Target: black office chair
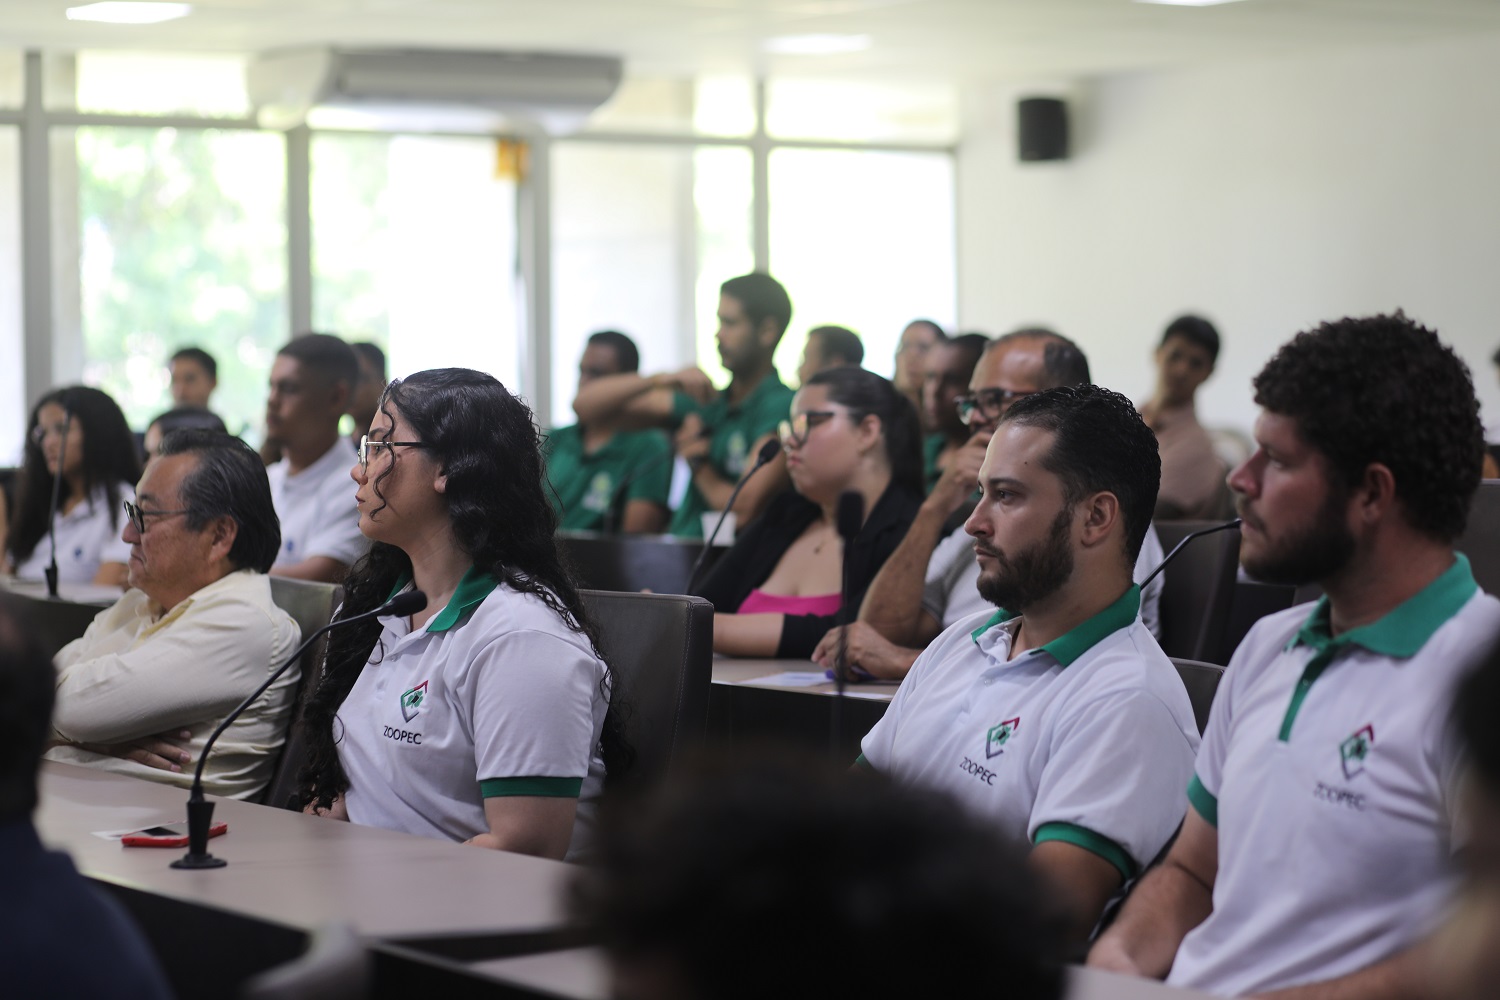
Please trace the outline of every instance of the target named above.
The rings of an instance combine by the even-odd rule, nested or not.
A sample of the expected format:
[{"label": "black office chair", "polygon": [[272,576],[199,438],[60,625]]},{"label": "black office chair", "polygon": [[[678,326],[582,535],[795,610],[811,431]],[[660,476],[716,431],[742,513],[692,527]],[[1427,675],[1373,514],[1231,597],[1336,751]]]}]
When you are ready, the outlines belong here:
[{"label": "black office chair", "polygon": [[[681,594],[686,592],[692,568],[703,549],[703,541],[670,536],[608,535],[590,532],[560,532],[557,537],[566,559],[581,587],[603,591],[637,592],[648,590],[660,594]],[[705,560],[704,574],[726,549],[716,544]]]},{"label": "black office chair", "polygon": [[[1208,662],[1223,658],[1223,649],[1236,580],[1240,534],[1237,529],[1221,531],[1192,541],[1167,568],[1160,598],[1161,647],[1169,656]],[[1153,524],[1167,554],[1190,533],[1216,525],[1211,521],[1158,521]]]},{"label": "black office chair", "polygon": [[[301,672],[286,736],[271,779],[259,800],[263,804],[291,808],[291,798],[297,787],[297,775],[306,757],[306,746],[301,724],[304,705],[314,689],[321,670],[327,639],[325,635],[304,653],[300,666]],[[342,598],[342,588],[337,585],[272,576],[270,580],[273,601],[299,624],[303,640],[328,623]]]},{"label": "black office chair", "polygon": [[618,693],[626,709],[623,718],[625,736],[637,752],[631,782],[651,781],[664,775],[679,756],[702,746],[705,738],[712,662],[713,606],[700,598],[673,595],[622,593],[587,590],[580,592],[587,612],[598,627],[601,648],[615,675]]},{"label": "black office chair", "polygon": [[1453,547],[1468,557],[1476,581],[1483,590],[1491,594],[1500,595],[1500,480],[1486,480],[1481,482],[1471,504],[1466,530]]},{"label": "black office chair", "polygon": [[1200,734],[1206,729],[1213,700],[1225,668],[1220,665],[1173,657],[1172,661],[1187,690]]}]

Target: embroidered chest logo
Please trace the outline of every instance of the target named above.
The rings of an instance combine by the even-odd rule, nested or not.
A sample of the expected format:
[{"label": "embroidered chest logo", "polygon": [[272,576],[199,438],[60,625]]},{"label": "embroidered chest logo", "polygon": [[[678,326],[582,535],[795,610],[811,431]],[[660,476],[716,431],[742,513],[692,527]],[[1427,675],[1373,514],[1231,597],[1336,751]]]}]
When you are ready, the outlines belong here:
[{"label": "embroidered chest logo", "polygon": [[400,695],[400,706],[403,717],[406,722],[410,722],[420,711],[428,692],[428,680],[424,681]]},{"label": "embroidered chest logo", "polygon": [[1339,750],[1342,767],[1346,779],[1351,779],[1364,770],[1365,761],[1375,741],[1375,737],[1372,724],[1367,724],[1340,743]]},{"label": "embroidered chest logo", "polygon": [[986,743],[986,759],[992,758],[1002,753],[1005,746],[1019,726],[1019,717],[1003,721],[990,728],[987,732]]}]

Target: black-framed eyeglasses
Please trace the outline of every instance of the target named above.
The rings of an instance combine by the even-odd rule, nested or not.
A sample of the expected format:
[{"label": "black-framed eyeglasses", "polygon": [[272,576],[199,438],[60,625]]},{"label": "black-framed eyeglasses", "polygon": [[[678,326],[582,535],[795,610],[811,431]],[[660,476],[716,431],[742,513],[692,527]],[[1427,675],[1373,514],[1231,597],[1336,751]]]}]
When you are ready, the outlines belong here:
[{"label": "black-framed eyeglasses", "polygon": [[146,517],[162,517],[180,515],[191,513],[188,509],[163,510],[157,509],[144,509],[129,501],[123,501],[123,507],[129,521],[137,533],[143,535],[146,531]]},{"label": "black-framed eyeglasses", "polygon": [[367,434],[361,437],[358,449],[358,458],[362,471],[367,471],[372,451],[381,448],[407,447],[424,448],[430,447],[426,442],[410,442],[383,440],[371,440]]},{"label": "black-framed eyeglasses", "polygon": [[974,423],[976,419],[976,412],[986,420],[998,420],[1017,400],[1036,393],[1036,391],[1024,391],[994,388],[987,388],[958,398],[955,403],[960,420],[967,425]]},{"label": "black-framed eyeglasses", "polygon": [[837,415],[837,411],[805,411],[794,415],[788,420],[781,421],[778,427],[778,436],[784,448],[801,447],[805,444],[812,429]]}]

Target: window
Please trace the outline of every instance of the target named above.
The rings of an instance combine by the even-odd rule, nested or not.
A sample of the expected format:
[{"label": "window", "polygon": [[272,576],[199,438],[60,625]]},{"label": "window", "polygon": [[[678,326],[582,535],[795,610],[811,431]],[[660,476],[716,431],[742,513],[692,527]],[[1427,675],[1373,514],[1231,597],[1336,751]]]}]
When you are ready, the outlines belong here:
[{"label": "window", "polygon": [[952,143],[959,137],[959,116],[957,94],[952,86],[895,82],[880,83],[792,78],[773,78],[767,82],[766,130],[773,138],[857,142]]},{"label": "window", "polygon": [[21,271],[21,231],[19,188],[19,131],[13,127],[0,127],[0,399],[13,400],[11,404],[0,409],[0,465],[17,465],[21,454],[29,405],[23,380],[23,355]]},{"label": "window", "polygon": [[732,137],[748,137],[755,129],[753,85],[749,78],[733,76],[706,76],[695,79],[634,77],[623,80],[612,97],[589,117],[584,131]]},{"label": "window", "polygon": [[483,138],[325,133],[312,138],[313,328],[355,341],[370,340],[385,348],[392,378],[435,367],[457,366],[485,370],[515,390],[519,365],[515,144]]},{"label": "window", "polygon": [[[200,346],[217,357],[220,383],[212,403],[232,431],[258,435],[262,424],[267,369],[287,330],[283,141],[278,134],[163,128],[88,127],[54,132],[54,224],[57,258],[78,263],[57,269],[58,327],[82,326],[82,380],[112,394],[137,429],[170,406],[166,360],[179,346]],[[60,363],[62,373],[80,367]]]},{"label": "window", "polygon": [[86,112],[144,115],[194,115],[208,118],[245,117],[251,112],[245,81],[245,58],[237,56],[102,50],[52,57],[48,73],[49,85],[45,98],[48,108],[75,109]]},{"label": "window", "polygon": [[725,147],[653,146],[577,142],[560,144],[553,150],[553,249],[552,426],[574,423],[570,404],[576,393],[578,360],[590,332],[616,328],[634,339],[640,349],[643,373],[686,365],[695,352],[709,374],[722,373],[713,340],[719,283],[753,268],[750,230],[751,159],[748,149]]},{"label": "window", "polygon": [[867,368],[885,375],[893,374],[895,349],[903,327],[918,316],[950,326],[954,319],[955,277],[954,177],[951,158],[942,153],[901,153],[783,148],[771,151],[769,164],[771,273],[786,285],[793,304],[793,323],[777,352],[776,365],[783,379],[793,384],[808,328],[831,323],[852,328],[864,341]]}]

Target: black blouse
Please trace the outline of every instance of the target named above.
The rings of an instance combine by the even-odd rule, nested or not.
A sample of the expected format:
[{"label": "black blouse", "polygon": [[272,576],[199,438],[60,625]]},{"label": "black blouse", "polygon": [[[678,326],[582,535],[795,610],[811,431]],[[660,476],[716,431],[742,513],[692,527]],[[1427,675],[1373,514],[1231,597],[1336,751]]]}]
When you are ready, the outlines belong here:
[{"label": "black blouse", "polygon": [[[751,591],[767,579],[793,542],[821,515],[821,508],[789,488],[742,532],[728,552],[721,557],[695,594],[712,602],[718,612],[735,613]],[[923,500],[892,483],[878,500],[847,552],[850,596],[855,614],[872,580],[905,535]],[[837,615],[785,615],[776,657],[781,658],[808,658],[827,631],[835,626]]]}]

